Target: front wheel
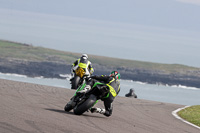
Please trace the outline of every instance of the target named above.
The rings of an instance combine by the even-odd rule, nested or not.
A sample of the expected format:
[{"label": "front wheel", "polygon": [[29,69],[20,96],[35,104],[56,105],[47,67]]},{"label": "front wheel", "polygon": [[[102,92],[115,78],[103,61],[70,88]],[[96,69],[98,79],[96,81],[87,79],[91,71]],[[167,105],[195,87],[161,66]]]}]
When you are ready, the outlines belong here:
[{"label": "front wheel", "polygon": [[70,104],[66,104],[66,106],[64,108],[65,111],[68,112],[73,109],[72,105]]},{"label": "front wheel", "polygon": [[75,76],[73,80],[72,81],[72,85],[71,89],[77,89],[79,84],[80,78],[79,76]]},{"label": "front wheel", "polygon": [[97,99],[95,95],[90,95],[88,99],[84,102],[82,104],[78,105],[74,108],[74,114],[79,115],[81,115],[82,114],[93,106],[97,100]]}]

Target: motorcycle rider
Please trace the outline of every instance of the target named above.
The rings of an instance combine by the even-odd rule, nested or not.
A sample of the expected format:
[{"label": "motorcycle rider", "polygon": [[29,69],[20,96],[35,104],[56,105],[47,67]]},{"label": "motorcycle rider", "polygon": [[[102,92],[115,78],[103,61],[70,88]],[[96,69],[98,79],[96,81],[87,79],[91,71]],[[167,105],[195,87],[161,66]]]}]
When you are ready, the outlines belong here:
[{"label": "motorcycle rider", "polygon": [[[91,76],[91,78],[96,80],[101,81],[104,83],[105,83],[106,86],[103,87],[106,87],[108,91],[106,93],[105,97],[101,99],[104,103],[105,109],[99,108],[94,107],[89,110],[93,113],[99,113],[104,115],[108,117],[112,115],[113,108],[112,103],[120,91],[120,84],[119,80],[120,78],[120,74],[116,71],[112,71],[110,75],[108,76]],[[92,82],[95,83],[95,81]]]},{"label": "motorcycle rider", "polygon": [[71,74],[74,75],[75,70],[79,67],[84,69],[85,72],[89,71],[90,75],[94,72],[94,70],[91,63],[88,59],[88,55],[86,54],[82,54],[82,56],[73,63],[72,66],[71,70]]},{"label": "motorcycle rider", "polygon": [[125,97],[132,97],[137,98],[137,94],[136,96],[135,91],[132,87],[129,92],[130,93],[125,94]]}]

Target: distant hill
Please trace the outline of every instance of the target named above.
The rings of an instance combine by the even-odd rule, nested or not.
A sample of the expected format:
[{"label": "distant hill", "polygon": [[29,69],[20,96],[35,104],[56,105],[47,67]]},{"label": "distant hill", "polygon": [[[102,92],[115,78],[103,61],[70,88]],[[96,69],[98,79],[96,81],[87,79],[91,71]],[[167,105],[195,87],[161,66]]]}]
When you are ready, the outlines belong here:
[{"label": "distant hill", "polygon": [[[41,47],[36,47],[29,44],[20,43],[7,41],[3,40],[0,40],[0,72],[5,73],[14,73],[26,75],[31,77],[35,77],[42,76],[48,78],[64,78],[59,75],[62,74],[69,74],[70,72],[71,64],[82,55],[80,53],[76,53],[60,51]],[[139,61],[114,58],[93,55],[89,55],[89,59],[92,63],[95,70],[95,74],[99,75],[104,74],[109,74],[112,70],[116,70],[120,72],[122,79],[127,79],[155,84],[182,85],[196,87],[200,88],[200,68],[198,68],[177,64],[163,64],[147,62]]]}]

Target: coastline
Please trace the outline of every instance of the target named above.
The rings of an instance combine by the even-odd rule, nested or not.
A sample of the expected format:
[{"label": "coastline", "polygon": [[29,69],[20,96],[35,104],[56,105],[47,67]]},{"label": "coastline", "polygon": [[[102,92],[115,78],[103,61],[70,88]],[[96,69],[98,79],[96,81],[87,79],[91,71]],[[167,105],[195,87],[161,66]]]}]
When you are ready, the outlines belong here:
[{"label": "coastline", "polygon": [[[0,71],[0,75],[5,75],[17,77],[26,78],[41,79],[48,79],[46,80],[51,79],[59,79],[57,80],[61,79],[65,79],[69,81],[71,76],[70,74],[65,74],[67,75],[61,74],[60,73],[60,77],[63,77],[61,78],[46,78],[42,76],[38,77],[30,77],[26,75],[22,75],[13,73],[1,73]],[[161,84],[155,84],[153,85],[164,86],[168,86],[176,88],[179,88],[193,90],[199,90],[200,88],[188,86],[176,85],[171,85],[165,84],[167,85]],[[128,82],[134,82],[142,85],[149,84],[149,83],[144,82],[136,81],[125,79],[120,79]],[[1,79],[6,79],[10,80],[7,78],[0,78]],[[12,79],[11,80],[15,81],[17,80]],[[20,81],[23,82],[25,81]],[[34,82],[29,82],[32,83]]]},{"label": "coastline", "polygon": [[[79,58],[80,53],[74,53],[55,50],[41,47],[37,47],[27,44],[18,43],[14,42],[0,40],[1,46],[0,44],[1,49],[0,56],[1,54],[0,61],[0,72],[5,73],[13,73],[23,75],[30,77],[34,77],[55,78],[63,79],[64,78],[61,74],[65,75],[70,73],[71,66],[72,62]],[[200,68],[191,67],[179,64],[164,64],[149,62],[145,62],[133,60],[128,60],[108,57],[92,55],[89,55],[94,69],[94,75],[108,75],[111,71],[116,70],[120,73],[122,78],[125,80],[131,80],[151,84],[167,85],[171,86],[176,85],[189,86],[193,87],[200,88]]]}]

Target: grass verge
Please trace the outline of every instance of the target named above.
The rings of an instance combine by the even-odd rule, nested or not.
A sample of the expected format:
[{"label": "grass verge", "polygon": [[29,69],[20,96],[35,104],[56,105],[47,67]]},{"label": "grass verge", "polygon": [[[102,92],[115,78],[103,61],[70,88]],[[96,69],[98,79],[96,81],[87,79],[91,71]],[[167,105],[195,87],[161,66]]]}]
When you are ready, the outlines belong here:
[{"label": "grass verge", "polygon": [[194,124],[200,127],[200,105],[196,105],[194,106],[193,106],[186,108],[182,110],[177,113],[180,117],[188,121],[189,122]]}]

